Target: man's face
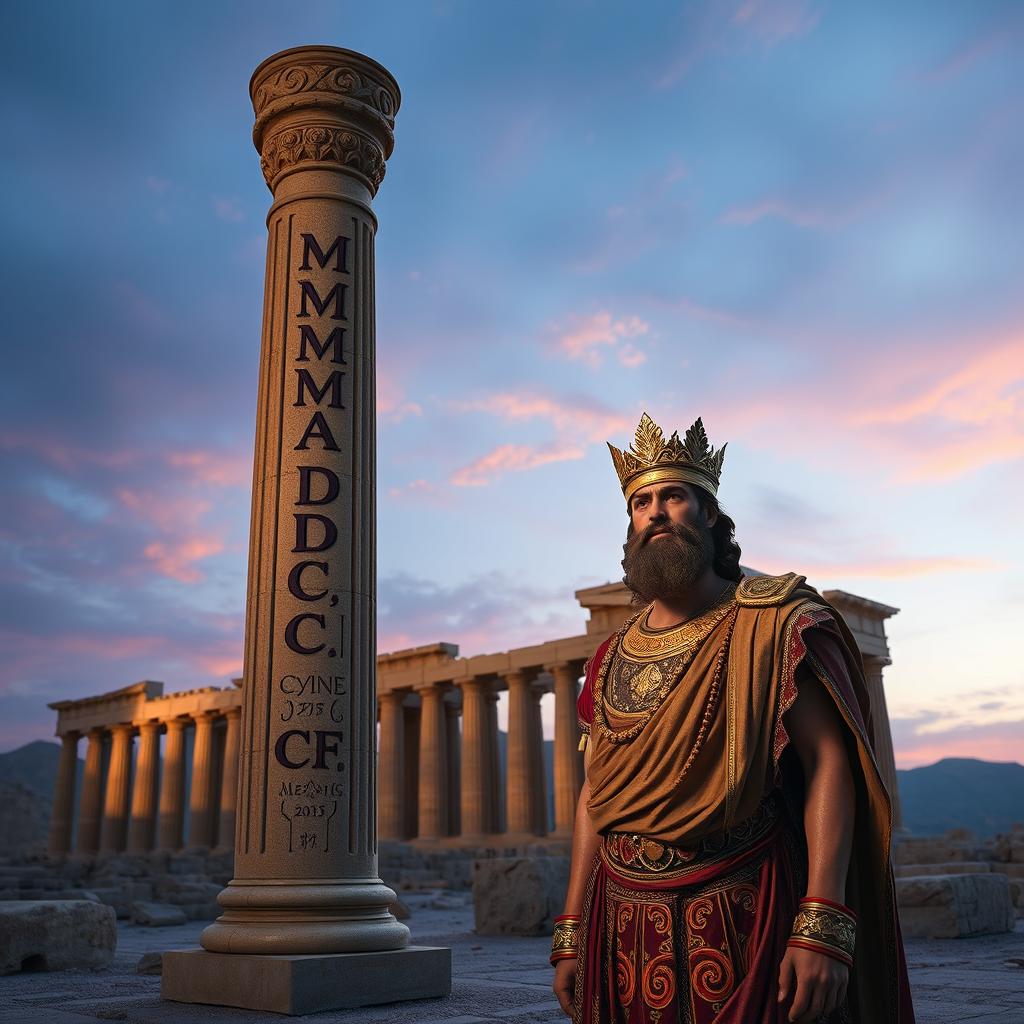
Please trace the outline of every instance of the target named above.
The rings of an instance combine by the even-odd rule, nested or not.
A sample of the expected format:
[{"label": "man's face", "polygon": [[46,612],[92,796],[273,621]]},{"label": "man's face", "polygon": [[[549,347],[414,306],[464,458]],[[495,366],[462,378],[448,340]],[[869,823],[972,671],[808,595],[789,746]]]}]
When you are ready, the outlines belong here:
[{"label": "man's face", "polygon": [[661,599],[670,601],[685,594],[714,561],[714,542],[711,535],[709,517],[702,511],[695,490],[689,484],[672,482],[654,485],[639,490],[631,497],[630,510],[632,530],[624,546],[623,565],[626,585],[643,600]]}]

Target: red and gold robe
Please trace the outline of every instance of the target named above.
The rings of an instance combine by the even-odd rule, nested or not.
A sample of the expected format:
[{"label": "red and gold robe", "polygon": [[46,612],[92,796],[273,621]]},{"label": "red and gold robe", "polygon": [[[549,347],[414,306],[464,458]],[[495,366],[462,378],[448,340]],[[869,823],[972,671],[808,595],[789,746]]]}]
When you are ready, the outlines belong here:
[{"label": "red and gold robe", "polygon": [[604,697],[609,670],[629,623],[603,643],[589,663],[578,706],[581,728],[590,735],[588,811],[603,842],[588,882],[576,978],[574,1023],[585,1024],[783,1024],[789,1007],[778,1004],[779,969],[800,897],[806,893],[807,856],[802,813],[802,772],[788,739],[785,716],[797,698],[802,680],[817,679],[835,703],[843,722],[856,794],[855,826],[845,902],[858,914],[857,943],[846,1003],[829,1017],[830,1024],[914,1024],[890,867],[891,807],[872,754],[870,716],[859,653],[843,619],[799,576],[744,578],[728,611],[704,638],[688,666],[642,722],[620,717]]}]

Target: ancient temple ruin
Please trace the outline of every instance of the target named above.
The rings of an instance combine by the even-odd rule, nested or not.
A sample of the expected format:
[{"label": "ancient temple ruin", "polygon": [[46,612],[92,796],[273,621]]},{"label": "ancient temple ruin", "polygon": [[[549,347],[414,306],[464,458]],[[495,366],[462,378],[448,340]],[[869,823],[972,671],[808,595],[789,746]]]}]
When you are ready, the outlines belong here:
[{"label": "ancient temple ruin", "polygon": [[[503,652],[459,658],[456,645],[439,643],[378,655],[378,818],[380,839],[474,845],[535,841],[535,837],[569,838],[583,772],[575,704],[585,661],[630,612],[629,593],[621,583],[579,589],[574,596],[589,613],[585,633]],[[163,850],[232,848],[235,823],[242,679],[231,685],[164,694],[162,682],[144,681],[103,695],[53,703],[62,750],[50,839],[52,854]],[[890,660],[884,624],[898,609],[844,591],[830,590],[823,595],[843,614],[863,654],[873,713],[875,753],[899,820],[895,767],[882,675]],[[541,717],[541,698],[554,692],[554,821],[549,818]],[[502,690],[508,693],[508,729],[504,752],[499,741],[497,701]],[[294,700],[320,700],[318,679],[296,679]],[[299,726],[288,748],[291,758],[307,756],[310,739]],[[84,775],[80,793],[74,792],[79,741],[86,739]]]}]

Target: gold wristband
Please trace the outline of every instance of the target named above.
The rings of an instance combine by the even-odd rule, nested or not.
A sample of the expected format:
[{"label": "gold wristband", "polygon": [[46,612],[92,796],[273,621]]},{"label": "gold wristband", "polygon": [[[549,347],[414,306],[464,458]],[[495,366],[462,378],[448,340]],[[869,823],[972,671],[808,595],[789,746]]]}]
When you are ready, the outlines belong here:
[{"label": "gold wristband", "polygon": [[552,964],[561,959],[575,958],[578,954],[578,937],[582,918],[578,915],[561,915],[555,919],[550,960]]},{"label": "gold wristband", "polygon": [[795,947],[813,950],[852,966],[856,940],[856,915],[844,905],[820,898],[808,897],[802,899],[794,921],[791,935],[787,945]]}]

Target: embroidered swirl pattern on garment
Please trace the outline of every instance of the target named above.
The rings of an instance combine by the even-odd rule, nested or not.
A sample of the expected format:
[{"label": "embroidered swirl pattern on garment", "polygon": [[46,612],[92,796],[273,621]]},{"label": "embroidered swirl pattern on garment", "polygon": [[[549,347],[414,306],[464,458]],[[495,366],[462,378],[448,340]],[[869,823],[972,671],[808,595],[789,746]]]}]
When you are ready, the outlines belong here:
[{"label": "embroidered swirl pattern on garment", "polygon": [[620,1006],[636,1011],[629,1019],[654,1022],[662,1020],[662,1014],[676,998],[675,941],[673,907],[668,902],[619,902],[615,915],[615,983]]}]

